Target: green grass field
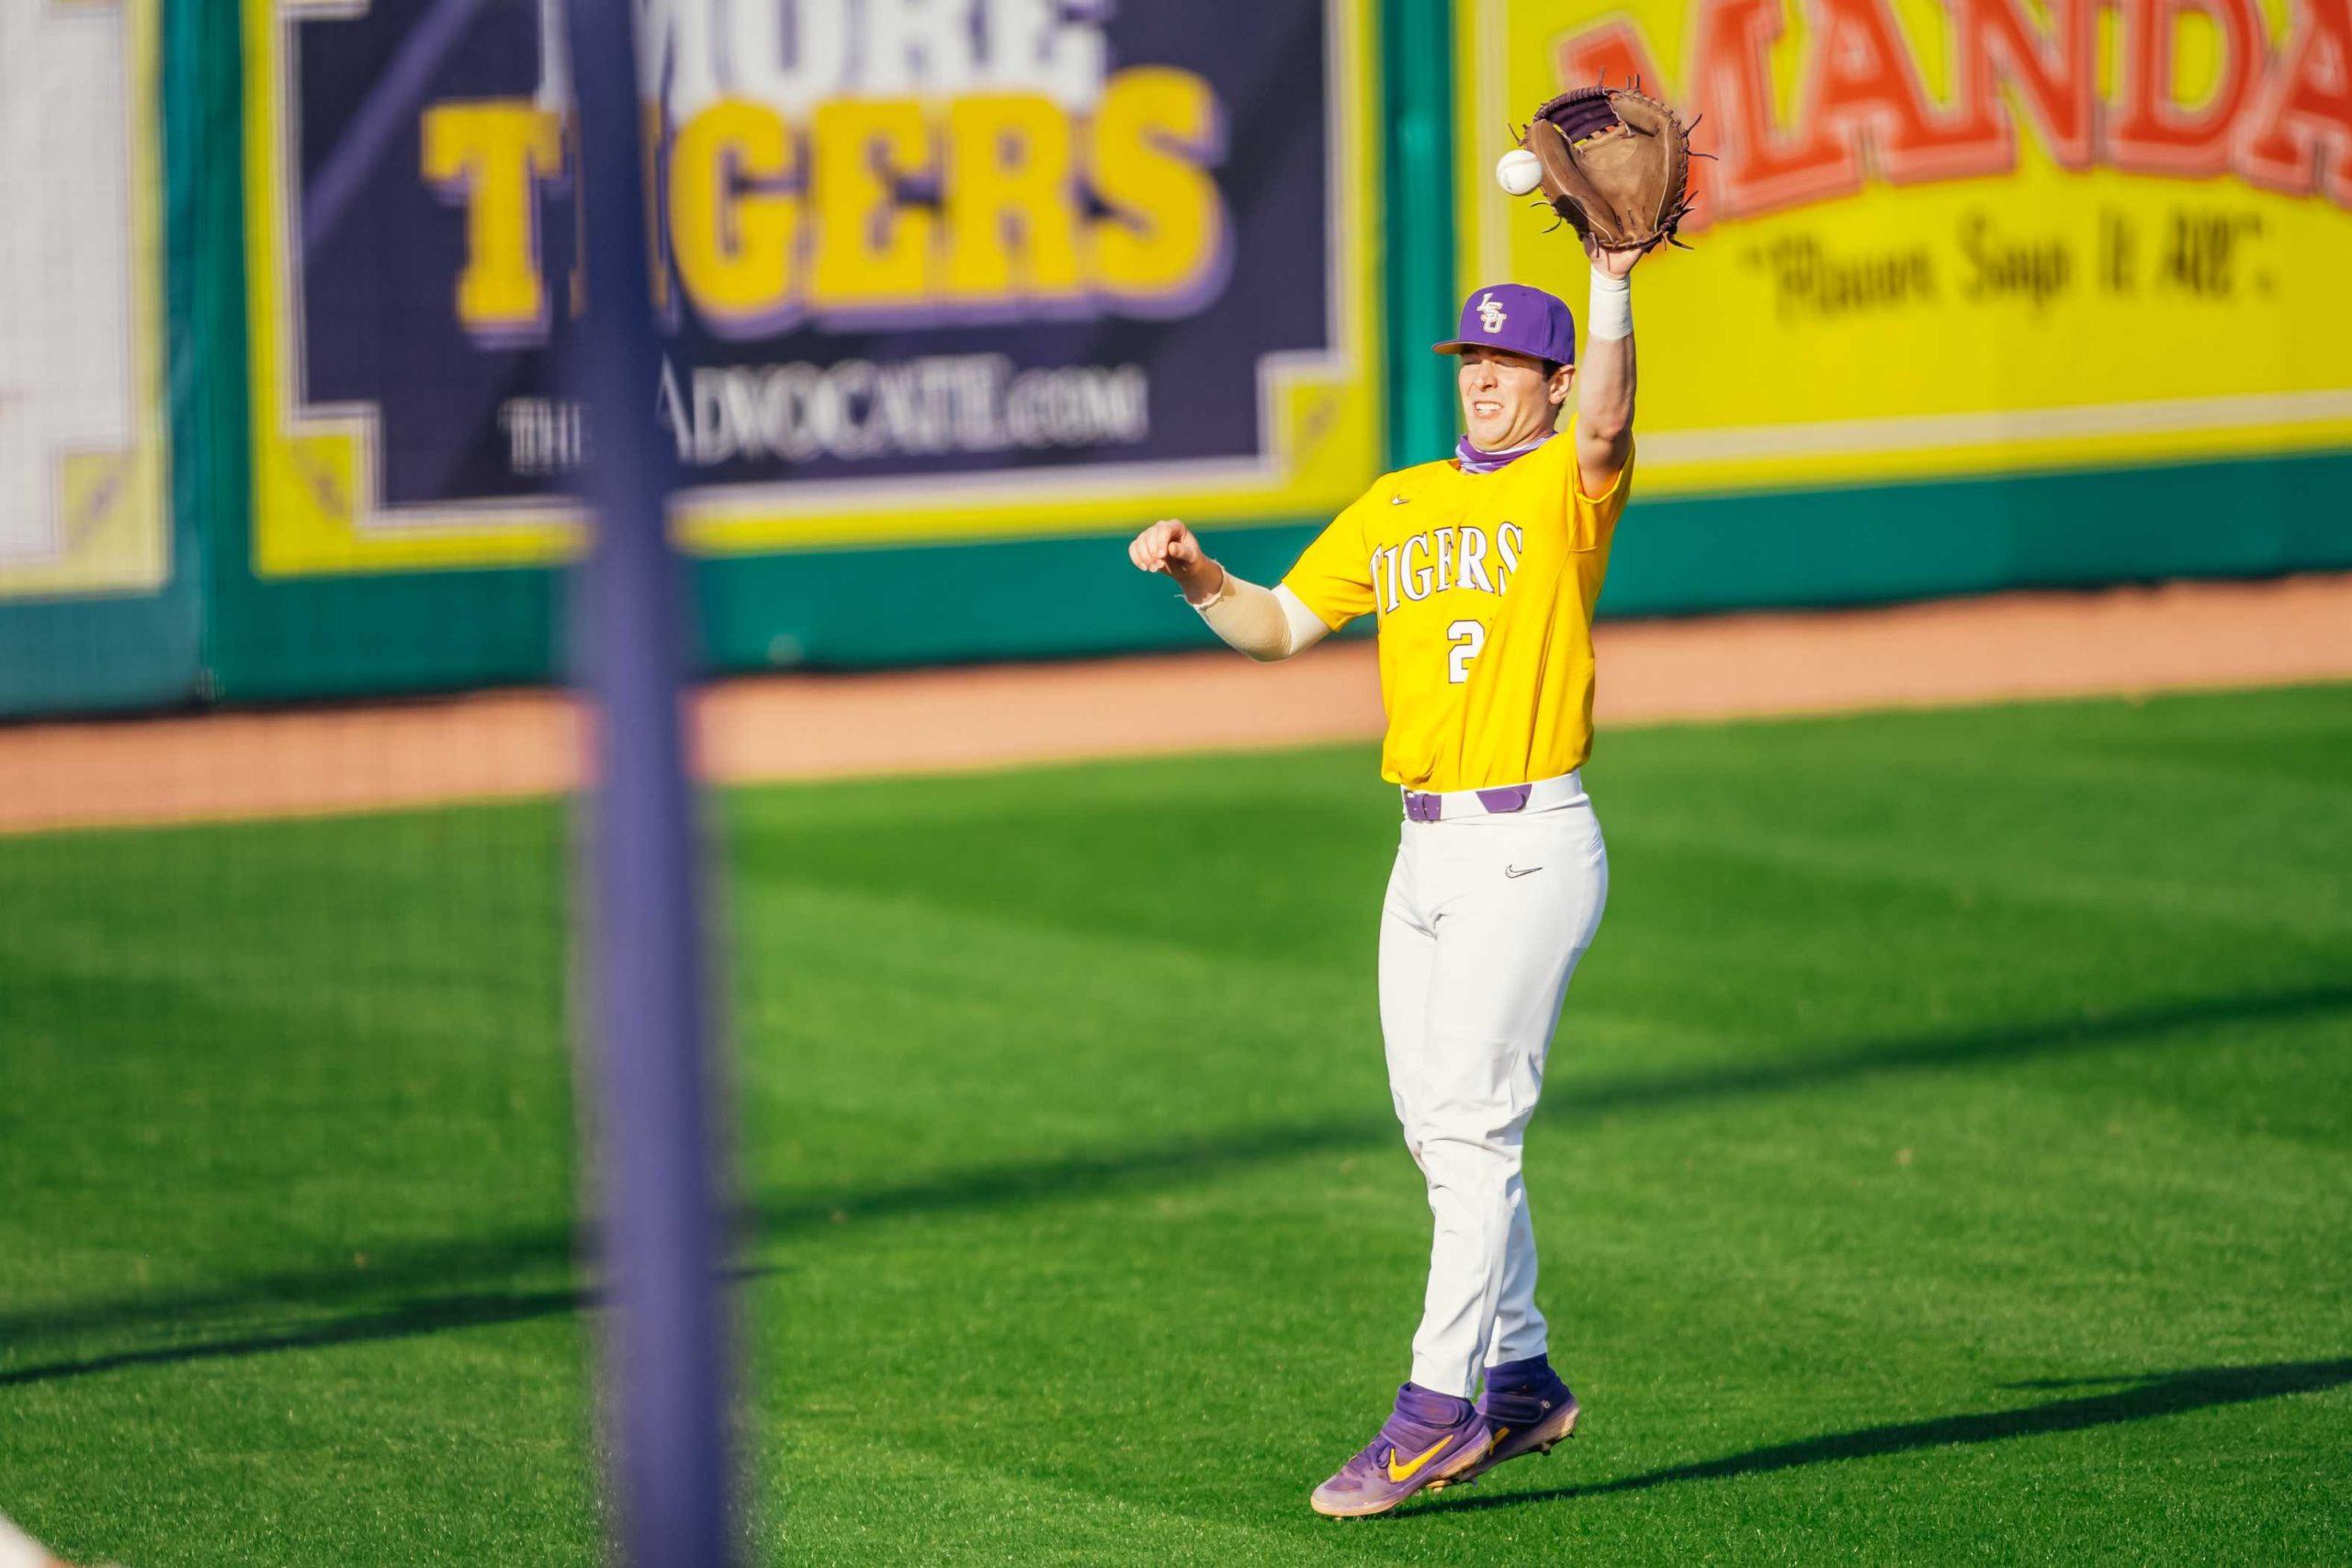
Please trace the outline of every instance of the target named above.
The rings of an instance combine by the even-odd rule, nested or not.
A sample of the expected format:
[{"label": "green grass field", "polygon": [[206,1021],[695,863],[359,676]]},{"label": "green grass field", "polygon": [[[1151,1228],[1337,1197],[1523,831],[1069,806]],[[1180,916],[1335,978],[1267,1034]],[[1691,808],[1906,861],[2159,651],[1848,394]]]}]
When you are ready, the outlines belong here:
[{"label": "green grass field", "polygon": [[[1374,1023],[1371,942],[1396,816],[1363,748],[734,794],[723,806],[745,1202],[746,1444],[762,1556],[775,1562],[1291,1563],[1774,1561],[2342,1561],[2352,1544],[2352,688],[1616,733],[1589,774],[1612,848],[1612,905],[1572,995],[1529,1152],[1556,1356],[1589,1409],[1577,1441],[1386,1519],[1337,1525],[1306,1512],[1307,1489],[1364,1440],[1406,1371],[1428,1215],[1388,1111]],[[589,1303],[575,1265],[561,812],[527,807],[0,841],[0,1506],[74,1552],[135,1564],[544,1564],[596,1562]]]}]

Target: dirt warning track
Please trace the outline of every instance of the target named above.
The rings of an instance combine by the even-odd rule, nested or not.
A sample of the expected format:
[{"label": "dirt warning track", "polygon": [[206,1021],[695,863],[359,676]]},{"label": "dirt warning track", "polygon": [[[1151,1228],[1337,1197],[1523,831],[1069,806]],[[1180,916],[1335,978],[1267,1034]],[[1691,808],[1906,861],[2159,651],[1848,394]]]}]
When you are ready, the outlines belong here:
[{"label": "dirt warning track", "polygon": [[[2352,573],[2254,583],[2199,583],[2075,594],[2020,593],[1886,608],[1603,624],[1597,634],[1600,726],[2352,679]],[[1382,728],[1373,644],[1348,639],[1270,668],[1219,652],[848,675],[760,675],[715,682],[697,698],[696,743],[706,774],[730,783],[950,770],[1038,761],[1372,739]],[[453,801],[540,796],[573,788],[584,775],[586,723],[580,706],[562,692],[527,690],[349,706],[17,726],[0,729],[0,832],[343,813]]]}]

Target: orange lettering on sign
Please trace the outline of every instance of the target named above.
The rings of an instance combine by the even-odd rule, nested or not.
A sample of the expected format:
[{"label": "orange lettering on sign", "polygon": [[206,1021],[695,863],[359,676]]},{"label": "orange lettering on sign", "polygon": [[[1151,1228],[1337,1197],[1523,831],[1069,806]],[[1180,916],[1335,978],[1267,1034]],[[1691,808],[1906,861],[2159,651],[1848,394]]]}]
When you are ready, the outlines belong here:
[{"label": "orange lettering on sign", "polygon": [[[1564,38],[1553,54],[1563,85],[1635,79],[1703,122],[1694,145],[1715,158],[1693,166],[1704,197],[1688,227],[1835,198],[1858,191],[1867,176],[1900,185],[2006,173],[2018,164],[2018,127],[2028,124],[2055,164],[2073,170],[2105,164],[2138,174],[2199,178],[2230,173],[2287,194],[2319,194],[2352,209],[2352,0],[2297,0],[2293,33],[2274,51],[2256,0],[1945,0],[1946,37],[1914,39],[1898,23],[1888,0],[1805,0],[1794,103],[1777,102],[1774,62],[1789,22],[1789,0],[1694,0],[1679,95],[1635,23],[1618,17]],[[2192,14],[2210,23],[2220,48],[2214,84],[2198,101],[2184,101],[2177,46]],[[2099,95],[2099,16],[2109,5],[2119,17],[2119,76],[2110,99]],[[1940,104],[1924,86],[1921,53],[1941,47],[1951,62],[1951,101]]]},{"label": "orange lettering on sign", "polygon": [[2001,96],[2006,87],[2030,114],[2054,162],[2077,170],[2092,164],[2097,91],[2098,0],[2050,0],[2051,26],[2044,31],[2024,15],[2018,0],[1951,0],[1956,101],[1967,118],[1972,138],[1999,149],[1979,172],[1997,172],[2016,166],[2015,127]]},{"label": "orange lettering on sign", "polygon": [[2286,62],[2256,117],[2256,124],[2240,154],[2238,167],[2248,180],[2290,194],[2307,195],[2323,185],[2333,202],[2352,209],[2352,4],[2345,0],[2302,0],[2297,28],[2286,50]]},{"label": "orange lettering on sign", "polygon": [[1904,37],[1882,0],[1816,0],[1809,28],[1810,58],[1804,98],[1815,124],[1824,128],[1858,160],[1867,154],[1883,175],[1893,183],[1912,183],[1987,172],[1976,151],[1984,139],[1931,108]]},{"label": "orange lettering on sign", "polygon": [[[2224,172],[2229,165],[2231,124],[2248,102],[2267,58],[2263,26],[2251,0],[2123,0],[2124,54],[2122,114],[2108,138],[2108,160],[2123,170],[2186,177],[2206,176]],[[2183,17],[2191,11],[2206,14],[2219,31],[2222,53],[2219,85],[2203,106],[2184,106],[2177,98],[2175,46]]]}]

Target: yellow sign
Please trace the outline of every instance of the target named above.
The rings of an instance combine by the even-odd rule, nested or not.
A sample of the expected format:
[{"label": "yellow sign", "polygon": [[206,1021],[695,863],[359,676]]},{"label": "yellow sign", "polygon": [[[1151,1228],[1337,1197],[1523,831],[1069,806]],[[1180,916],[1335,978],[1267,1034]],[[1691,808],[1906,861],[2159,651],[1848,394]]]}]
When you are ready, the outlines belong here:
[{"label": "yellow sign", "polygon": [[1634,78],[1699,121],[1694,251],[1653,254],[1636,270],[1643,490],[1651,495],[2185,460],[2352,446],[2352,0],[1636,0],[1612,6],[1459,0],[1457,38],[1471,85],[1459,105],[1461,278],[1464,289],[1505,277],[1555,288],[1580,308],[1585,264],[1570,234],[1497,187],[1490,170],[1513,126],[1566,86]]}]

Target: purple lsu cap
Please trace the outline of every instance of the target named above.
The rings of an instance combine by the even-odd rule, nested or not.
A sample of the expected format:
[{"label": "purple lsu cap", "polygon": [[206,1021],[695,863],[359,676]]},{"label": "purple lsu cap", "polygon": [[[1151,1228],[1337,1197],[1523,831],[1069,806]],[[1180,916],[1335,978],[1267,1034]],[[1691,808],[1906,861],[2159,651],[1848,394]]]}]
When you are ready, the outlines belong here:
[{"label": "purple lsu cap", "polygon": [[1564,365],[1575,364],[1575,322],[1568,306],[1554,295],[1530,286],[1504,283],[1474,291],[1463,307],[1457,338],[1431,345],[1438,353],[1454,353],[1470,346],[1488,346]]}]

